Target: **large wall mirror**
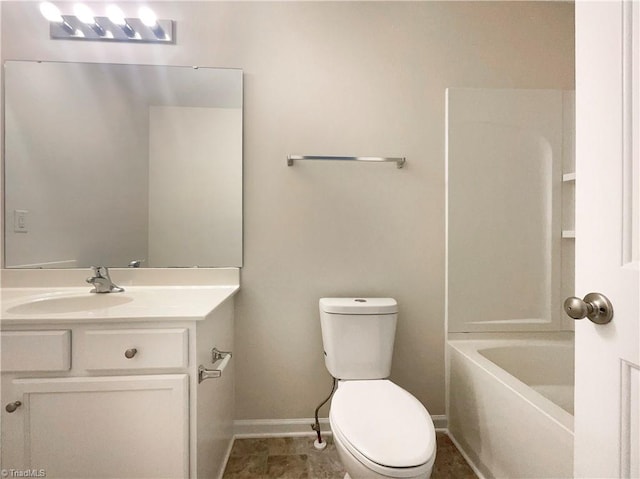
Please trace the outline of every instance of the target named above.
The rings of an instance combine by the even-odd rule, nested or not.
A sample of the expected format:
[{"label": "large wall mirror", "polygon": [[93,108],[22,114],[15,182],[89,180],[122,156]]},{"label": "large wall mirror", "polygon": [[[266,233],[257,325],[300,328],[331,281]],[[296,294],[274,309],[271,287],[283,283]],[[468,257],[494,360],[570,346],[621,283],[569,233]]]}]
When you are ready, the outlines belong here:
[{"label": "large wall mirror", "polygon": [[242,266],[242,70],[228,69],[109,64],[11,61],[5,62],[5,268],[81,268],[99,264],[119,268],[139,260],[143,267],[219,267]]}]

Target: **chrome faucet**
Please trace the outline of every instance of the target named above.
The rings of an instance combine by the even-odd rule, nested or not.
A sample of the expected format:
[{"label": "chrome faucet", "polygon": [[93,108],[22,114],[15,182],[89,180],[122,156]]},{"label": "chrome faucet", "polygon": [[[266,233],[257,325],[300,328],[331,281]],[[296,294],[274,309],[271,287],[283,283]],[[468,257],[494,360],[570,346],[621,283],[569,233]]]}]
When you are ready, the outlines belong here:
[{"label": "chrome faucet", "polygon": [[114,284],[111,279],[109,273],[108,268],[103,266],[92,266],[93,276],[86,279],[87,283],[94,285],[94,289],[89,292],[96,293],[124,292],[124,289]]}]

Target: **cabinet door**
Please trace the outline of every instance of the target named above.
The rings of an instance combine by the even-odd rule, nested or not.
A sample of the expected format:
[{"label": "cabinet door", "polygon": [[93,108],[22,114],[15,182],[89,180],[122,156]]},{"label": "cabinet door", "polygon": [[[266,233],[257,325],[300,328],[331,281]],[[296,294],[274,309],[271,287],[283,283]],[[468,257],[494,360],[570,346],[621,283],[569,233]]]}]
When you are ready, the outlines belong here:
[{"label": "cabinet door", "polygon": [[3,406],[3,434],[13,437],[3,437],[3,469],[43,470],[48,478],[175,478],[188,477],[189,462],[188,445],[188,375],[175,375],[25,379],[12,380],[13,401],[21,401],[22,405],[12,413],[7,413]]}]

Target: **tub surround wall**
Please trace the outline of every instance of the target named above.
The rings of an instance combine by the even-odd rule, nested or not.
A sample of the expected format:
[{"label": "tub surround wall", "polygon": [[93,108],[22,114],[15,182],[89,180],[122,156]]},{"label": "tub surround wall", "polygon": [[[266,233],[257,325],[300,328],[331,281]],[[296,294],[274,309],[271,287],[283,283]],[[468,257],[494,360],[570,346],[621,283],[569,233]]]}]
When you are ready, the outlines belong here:
[{"label": "tub surround wall", "polygon": [[[237,418],[241,420],[309,417],[332,385],[324,366],[317,304],[319,297],[349,295],[390,296],[397,299],[400,307],[392,379],[419,398],[434,415],[445,412],[444,313],[444,197],[444,91],[449,87],[573,89],[573,4],[556,2],[154,2],[158,17],[177,20],[178,42],[173,46],[113,44],[49,40],[47,22],[38,14],[36,2],[2,2],[2,58],[215,66],[241,68],[245,73],[244,140],[244,265],[236,315]],[[400,171],[390,164],[350,164],[342,162],[302,162],[286,167],[287,154],[407,156],[407,166]]]},{"label": "tub surround wall", "polygon": [[563,245],[575,240],[563,237],[563,220],[570,210],[565,204],[564,186],[572,187],[563,181],[564,164],[570,164],[570,146],[575,128],[571,117],[573,93],[556,90],[452,89],[447,91],[447,326],[449,332],[566,330],[574,327],[562,310],[561,291],[573,290],[573,273],[570,269],[572,251]]}]

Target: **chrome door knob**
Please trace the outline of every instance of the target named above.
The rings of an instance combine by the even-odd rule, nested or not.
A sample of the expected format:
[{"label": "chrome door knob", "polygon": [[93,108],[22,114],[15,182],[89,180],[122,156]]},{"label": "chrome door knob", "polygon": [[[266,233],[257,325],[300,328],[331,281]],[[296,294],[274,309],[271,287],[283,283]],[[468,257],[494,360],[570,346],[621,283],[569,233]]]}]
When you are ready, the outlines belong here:
[{"label": "chrome door knob", "polygon": [[599,293],[589,293],[582,299],[575,297],[570,297],[565,300],[564,305],[565,312],[572,318],[578,320],[586,317],[596,324],[605,324],[611,321],[613,317],[613,308],[611,302],[603,295]]}]

